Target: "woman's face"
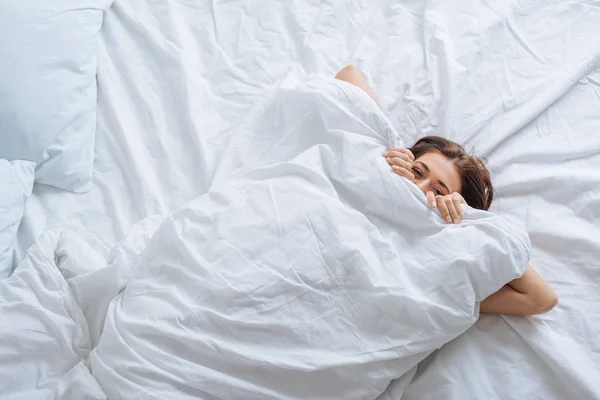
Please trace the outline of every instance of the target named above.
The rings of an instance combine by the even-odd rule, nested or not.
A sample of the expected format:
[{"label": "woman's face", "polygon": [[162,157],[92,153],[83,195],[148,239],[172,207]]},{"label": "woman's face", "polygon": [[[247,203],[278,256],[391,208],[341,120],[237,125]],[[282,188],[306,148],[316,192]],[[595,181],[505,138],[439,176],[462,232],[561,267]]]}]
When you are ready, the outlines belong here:
[{"label": "woman's face", "polygon": [[440,195],[444,196],[456,192],[460,193],[462,188],[460,176],[453,162],[441,154],[436,152],[429,152],[422,155],[414,161],[412,171],[415,177],[414,183],[422,190],[424,194],[431,191],[436,195]]}]

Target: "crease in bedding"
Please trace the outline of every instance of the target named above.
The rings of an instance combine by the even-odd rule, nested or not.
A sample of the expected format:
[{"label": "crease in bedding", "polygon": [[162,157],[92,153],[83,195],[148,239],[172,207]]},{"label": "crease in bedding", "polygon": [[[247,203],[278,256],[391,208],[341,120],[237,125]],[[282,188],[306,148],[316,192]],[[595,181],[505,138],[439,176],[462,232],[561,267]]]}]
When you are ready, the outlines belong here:
[{"label": "crease in bedding", "polygon": [[[214,184],[209,191],[164,217],[157,216],[139,223],[107,261],[79,238],[66,232],[48,232],[0,290],[0,311],[7,320],[0,337],[0,361],[0,391],[16,397],[25,394],[37,397],[50,388],[91,398],[135,398],[374,399],[385,391],[391,381],[411,372],[420,360],[472,326],[479,316],[479,302],[511,280],[522,275],[530,257],[529,238],[522,229],[505,218],[465,206],[462,226],[445,225],[437,210],[430,210],[424,195],[412,182],[390,173],[380,154],[399,138],[387,119],[369,98],[354,86],[331,79],[305,77],[292,70],[258,115],[231,142],[220,167],[230,170],[233,177]],[[37,337],[19,320],[21,315],[52,322],[43,333],[53,342],[52,353],[42,351]],[[10,381],[15,366],[9,351],[17,338],[22,345],[21,371],[30,378]],[[49,299],[16,306],[11,299],[18,294]],[[52,277],[53,285],[39,283],[45,277]],[[30,373],[43,366],[43,374]]]},{"label": "crease in bedding", "polygon": [[[328,77],[349,63],[355,64],[368,76],[379,106],[407,145],[428,134],[442,135],[487,158],[497,195],[491,212],[521,220],[532,239],[531,265],[553,286],[561,301],[551,313],[529,319],[486,316],[457,339],[443,346],[416,369],[391,385],[381,399],[467,398],[542,399],[600,398],[599,369],[578,369],[578,365],[600,366],[598,295],[599,237],[600,138],[599,66],[600,9],[594,2],[573,0],[480,2],[473,0],[414,2],[369,1],[282,1],[261,8],[244,1],[216,2],[119,0],[106,12],[98,46],[98,111],[95,156],[95,174],[90,193],[75,197],[41,185],[34,188],[20,227],[14,266],[24,259],[26,251],[44,230],[70,228],[110,249],[136,222],[153,214],[167,214],[208,191],[212,185],[229,178],[227,166],[236,164],[221,158],[229,143],[263,105],[291,66]],[[512,32],[516,32],[532,52],[523,47]],[[544,324],[544,329],[529,329],[530,323]],[[521,327],[518,336],[511,325]]]}]

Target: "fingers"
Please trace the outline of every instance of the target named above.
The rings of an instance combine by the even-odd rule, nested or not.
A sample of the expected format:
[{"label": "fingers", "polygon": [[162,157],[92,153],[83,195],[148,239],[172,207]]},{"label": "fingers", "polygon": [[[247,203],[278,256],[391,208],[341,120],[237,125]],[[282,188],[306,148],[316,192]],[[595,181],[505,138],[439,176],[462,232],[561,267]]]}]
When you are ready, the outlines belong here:
[{"label": "fingers", "polygon": [[413,182],[415,178],[411,170],[412,170],[412,164],[414,157],[410,151],[406,149],[397,148],[391,150],[383,155],[384,156],[389,165],[392,166],[392,170],[399,175],[405,177]]},{"label": "fingers", "polygon": [[402,149],[400,150],[402,153],[407,155],[410,159],[411,163],[414,162],[415,158],[413,153],[408,149],[404,148],[400,148]]},{"label": "fingers", "polygon": [[462,208],[461,204],[463,200],[462,196],[458,193],[453,193],[451,196],[455,211],[456,211],[457,217],[457,221],[453,221],[456,223],[460,223],[462,220]]},{"label": "fingers", "polygon": [[[446,222],[458,224],[462,221],[462,209],[461,204],[464,200],[461,195],[457,193],[453,193],[453,194],[445,196],[436,196],[435,199],[437,207],[440,212],[442,217]],[[431,205],[429,193],[427,197]]]},{"label": "fingers", "polygon": [[389,158],[386,158],[386,160],[390,166],[396,166],[405,169],[410,172],[412,168],[412,163],[398,157],[393,157]]},{"label": "fingers", "polygon": [[436,201],[436,197],[433,191],[429,191],[428,193],[427,191],[426,197],[428,202],[432,208],[436,208],[437,206]]},{"label": "fingers", "polygon": [[453,223],[457,224],[460,222],[459,219],[458,213],[454,204],[453,200],[452,195],[447,195],[444,200],[449,211],[450,216]]},{"label": "fingers", "polygon": [[440,212],[442,217],[446,222],[451,223],[452,223],[452,219],[450,215],[450,212],[445,201],[444,196],[438,196],[440,195],[436,196],[436,201],[437,207]]},{"label": "fingers", "polygon": [[391,157],[398,157],[403,159],[411,163],[411,165],[414,160],[414,156],[413,154],[410,150],[403,148],[395,148],[390,150],[386,153],[384,155],[386,158]]},{"label": "fingers", "polygon": [[414,174],[408,170],[404,168],[400,167],[396,165],[392,165],[392,169],[395,173],[408,179],[412,181],[414,181]]}]

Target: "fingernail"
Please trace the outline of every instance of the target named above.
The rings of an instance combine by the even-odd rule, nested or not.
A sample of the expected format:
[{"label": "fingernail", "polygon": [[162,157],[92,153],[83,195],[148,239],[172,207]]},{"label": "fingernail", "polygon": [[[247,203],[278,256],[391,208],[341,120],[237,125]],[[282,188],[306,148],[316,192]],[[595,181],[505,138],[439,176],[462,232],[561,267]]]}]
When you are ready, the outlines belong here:
[{"label": "fingernail", "polygon": [[449,223],[453,222],[452,221],[451,217],[449,215],[447,218],[446,216],[446,221]]},{"label": "fingernail", "polygon": [[435,209],[436,205],[436,203],[437,202],[433,201],[430,203],[432,208],[433,206]]},{"label": "fingernail", "polygon": [[459,224],[459,220],[458,219],[454,219],[454,223],[457,224]]}]

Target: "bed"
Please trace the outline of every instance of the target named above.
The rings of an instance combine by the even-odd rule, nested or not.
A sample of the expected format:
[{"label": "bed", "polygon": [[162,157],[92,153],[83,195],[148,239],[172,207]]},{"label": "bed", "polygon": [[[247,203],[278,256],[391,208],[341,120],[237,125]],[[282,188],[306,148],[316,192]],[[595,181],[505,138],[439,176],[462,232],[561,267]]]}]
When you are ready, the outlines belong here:
[{"label": "bed", "polygon": [[488,159],[497,193],[492,210],[523,222],[533,244],[532,264],[559,294],[559,304],[552,312],[531,318],[484,315],[471,329],[427,358],[407,377],[391,384],[382,399],[485,399],[496,398],[591,399],[600,397],[600,313],[595,305],[600,302],[600,172],[600,40],[600,4],[594,1],[496,2],[280,1],[265,6],[260,2],[172,0],[130,1],[115,0],[105,16],[98,45],[98,99],[94,175],[90,191],[80,195],[43,185],[35,185],[18,232],[14,260],[15,267],[44,230],[68,228],[82,235],[101,252],[107,252],[136,222],[151,215],[167,213],[211,188],[222,153],[236,130],[260,103],[265,91],[275,86],[293,68],[302,68],[307,74],[333,75],[346,64],[356,64],[367,76],[382,108],[408,144],[425,135],[441,135],[457,141]]}]

